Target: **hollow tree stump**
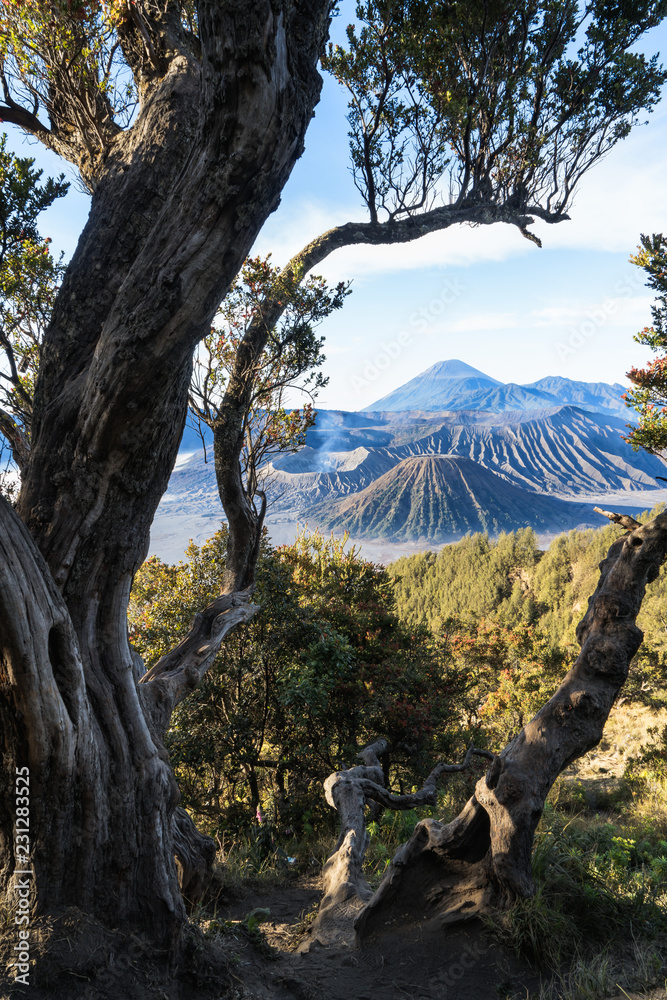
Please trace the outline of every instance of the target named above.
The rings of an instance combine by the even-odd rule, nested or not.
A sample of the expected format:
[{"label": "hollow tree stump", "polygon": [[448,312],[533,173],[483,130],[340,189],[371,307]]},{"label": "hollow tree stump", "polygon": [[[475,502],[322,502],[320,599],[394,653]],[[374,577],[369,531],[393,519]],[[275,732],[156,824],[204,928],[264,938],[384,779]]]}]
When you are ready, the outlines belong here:
[{"label": "hollow tree stump", "polygon": [[363,875],[363,863],[369,840],[364,813],[365,806],[371,801],[390,809],[407,809],[426,804],[435,805],[437,796],[437,780],[444,773],[461,771],[469,766],[474,754],[494,759],[494,754],[470,747],[462,764],[437,764],[424,783],[422,789],[406,795],[393,795],[384,786],[384,776],[379,756],[387,750],[387,740],[379,739],[358,754],[364,764],[331,774],[324,783],[325,795],[328,803],[338,811],[340,819],[340,833],[335,850],[323,868],[323,895],[316,919],[298,951],[307,951],[314,947],[351,946],[355,943],[354,921],[374,893]]}]

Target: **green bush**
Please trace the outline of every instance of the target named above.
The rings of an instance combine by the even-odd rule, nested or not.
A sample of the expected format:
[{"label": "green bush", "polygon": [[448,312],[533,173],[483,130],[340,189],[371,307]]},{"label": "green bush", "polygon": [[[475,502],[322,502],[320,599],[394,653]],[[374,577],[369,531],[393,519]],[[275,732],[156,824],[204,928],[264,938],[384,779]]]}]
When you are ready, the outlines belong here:
[{"label": "green bush", "polygon": [[[428,775],[436,758],[465,746],[465,734],[461,733],[459,703],[466,680],[425,627],[404,625],[396,615],[392,583],[386,573],[334,539],[304,534],[291,546],[273,550],[265,538],[258,567],[255,599],[263,609],[252,621],[228,636],[213,666],[197,689],[176,709],[166,741],[186,805],[213,834],[251,829],[259,806],[285,836],[332,829],[335,817],[322,796],[322,783],[329,773],[354,763],[360,749],[382,734],[393,748],[383,761],[389,786],[401,791]],[[217,595],[224,570],[226,533],[224,529],[202,547],[190,545],[187,562],[170,567],[153,558],[137,574],[130,608],[130,640],[149,666],[186,634],[195,613]]]}]

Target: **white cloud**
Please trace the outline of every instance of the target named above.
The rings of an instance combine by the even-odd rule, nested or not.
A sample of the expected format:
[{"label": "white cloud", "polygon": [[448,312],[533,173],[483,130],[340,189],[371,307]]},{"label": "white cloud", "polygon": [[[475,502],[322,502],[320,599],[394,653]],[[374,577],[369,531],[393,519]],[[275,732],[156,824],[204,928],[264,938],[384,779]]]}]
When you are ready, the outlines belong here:
[{"label": "white cloud", "polygon": [[577,305],[564,306],[563,304],[558,306],[551,306],[531,311],[531,316],[535,325],[542,327],[560,324],[564,322],[570,322],[576,319],[581,313],[581,306]]},{"label": "white cloud", "polygon": [[574,301],[570,304],[547,306],[520,312],[496,312],[465,314],[429,325],[427,336],[447,338],[456,333],[482,333],[500,330],[509,331],[553,330],[562,333],[566,331],[571,332],[584,325],[592,325],[596,328],[618,328],[626,332],[634,332],[648,324],[650,317],[650,306],[653,300],[650,296],[638,296],[629,298],[616,296],[600,301]]},{"label": "white cloud", "polygon": [[580,302],[565,306],[551,306],[529,311],[522,325],[542,328],[557,327],[574,324],[591,319],[599,325],[605,324],[627,328],[637,324],[646,325],[650,316],[650,306],[653,300],[650,296],[621,297],[616,296],[607,298],[603,301]]}]

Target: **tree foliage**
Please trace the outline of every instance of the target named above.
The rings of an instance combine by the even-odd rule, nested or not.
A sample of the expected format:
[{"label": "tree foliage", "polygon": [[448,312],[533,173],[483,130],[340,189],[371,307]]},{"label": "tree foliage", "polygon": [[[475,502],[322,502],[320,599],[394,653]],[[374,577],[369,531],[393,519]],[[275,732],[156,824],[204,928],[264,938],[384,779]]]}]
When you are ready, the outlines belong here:
[{"label": "tree foliage", "polygon": [[603,2],[580,4],[566,0],[517,4],[501,0],[441,4],[368,0],[356,5],[357,22],[347,28],[347,47],[331,45],[324,65],[349,91],[350,141],[355,182],[374,222],[381,218],[393,221],[447,202],[454,208],[483,202],[557,221],[565,215],[580,177],[638,123],[639,112],[653,107],[666,76],[656,60],[630,50],[648,28],[658,23],[667,10],[662,2],[617,5]]},{"label": "tree foliage", "polygon": [[64,196],[68,187],[63,176],[41,183],[42,171],[33,169],[34,159],[17,157],[8,151],[6,134],[0,137],[0,351],[0,432],[9,443],[14,461],[20,466],[26,463],[29,451],[32,405],[44,331],[50,317],[52,306],[64,269],[61,260],[55,260],[50,252],[50,239],[41,237],[37,225],[38,216],[58,198]]},{"label": "tree foliage", "polygon": [[545,631],[521,621],[510,624],[502,616],[482,618],[471,603],[468,614],[449,618],[443,624],[443,632],[453,668],[466,677],[468,688],[462,702],[463,720],[469,730],[479,732],[478,740],[495,748],[502,746],[522,729],[557,688],[565,671],[564,666],[568,659],[568,651],[555,643]]},{"label": "tree foliage", "polygon": [[[250,501],[262,490],[260,469],[279,453],[296,451],[305,444],[305,435],[316,419],[312,403],[329,381],[320,371],[326,359],[323,353],[324,338],[315,336],[315,328],[332,312],[341,308],[350,287],[342,282],[330,290],[323,278],[312,275],[304,279],[301,273],[285,273],[271,264],[270,257],[248,259],[217,312],[213,328],[203,342],[196,357],[190,393],[190,409],[198,423],[203,440],[202,424],[216,432],[222,422],[221,411],[225,390],[236,364],[242,342],[252,324],[263,323],[266,328],[266,345],[258,356],[250,358],[244,366],[245,404],[241,429],[243,444],[240,459],[245,490]],[[273,325],[263,317],[264,302],[278,296],[283,311],[279,321]],[[288,397],[306,394],[310,399],[303,407],[289,406]]]},{"label": "tree foliage", "polygon": [[401,614],[415,620],[425,620],[433,630],[441,628],[448,619],[474,609],[480,616],[495,613],[525,613],[523,580],[538,562],[541,555],[534,530],[527,528],[511,533],[502,533],[496,541],[490,541],[488,535],[479,533],[468,535],[455,545],[443,546],[438,553],[428,552],[402,558],[391,564],[389,571],[395,581],[397,605]]},{"label": "tree foliage", "polygon": [[[7,109],[6,118],[37,134],[44,143],[80,166],[85,181],[92,187],[89,172],[95,161],[104,155],[122,130],[131,124],[142,94],[142,85],[160,69],[160,53],[152,38],[156,25],[145,20],[141,8],[135,4],[117,0],[23,0],[19,3],[3,2],[0,6],[0,58],[2,62],[1,82]],[[182,28],[194,45],[194,3],[187,2],[180,5]],[[159,2],[152,13],[163,23],[174,16],[167,3]],[[138,75],[127,70],[136,58],[141,68]],[[140,41],[133,39],[133,29]]]},{"label": "tree foliage", "polygon": [[644,368],[633,367],[627,374],[634,387],[625,394],[627,405],[639,413],[639,425],[630,427],[630,433],[626,438],[635,450],[643,449],[654,454],[663,454],[667,448],[667,241],[662,234],[642,235],[637,254],[629,259],[643,269],[648,277],[646,284],[659,294],[652,308],[652,325],[643,329],[634,337],[635,341],[649,348],[658,356]]},{"label": "tree foliage", "polygon": [[[428,773],[436,756],[450,752],[465,740],[457,709],[466,681],[461,670],[448,664],[442,645],[433,642],[426,628],[402,625],[395,612],[392,583],[386,573],[334,539],[302,534],[293,545],[273,550],[264,537],[257,573],[256,595],[264,608],[252,623],[230,636],[200,687],[176,710],[167,743],[187,805],[215,828],[251,823],[258,805],[271,806],[282,823],[298,829],[300,812],[322,813],[321,782],[332,771],[345,766],[365,744],[381,733],[391,743],[386,765],[391,782],[400,789]],[[136,575],[130,607],[130,641],[150,665],[188,631],[191,618],[202,603],[218,592],[225,568],[226,528],[200,548],[190,545],[185,563],[169,567],[152,557]]]}]

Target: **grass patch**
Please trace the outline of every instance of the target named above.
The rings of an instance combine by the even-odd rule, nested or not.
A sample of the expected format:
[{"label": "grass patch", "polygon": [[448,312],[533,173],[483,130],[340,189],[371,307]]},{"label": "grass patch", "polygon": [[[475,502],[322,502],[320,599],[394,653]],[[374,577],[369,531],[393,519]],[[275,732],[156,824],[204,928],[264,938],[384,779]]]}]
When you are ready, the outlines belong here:
[{"label": "grass patch", "polygon": [[[603,982],[602,972],[618,965],[629,943],[657,954],[657,942],[667,939],[667,841],[660,839],[661,829],[646,825],[640,816],[626,817],[623,824],[577,817],[568,820],[548,805],[536,836],[533,869],[536,891],[534,898],[519,901],[510,909],[487,921],[502,942],[546,971],[557,973],[566,966],[572,971],[590,969],[592,980]],[[597,986],[580,987],[580,996],[595,998]],[[608,957],[605,966],[591,964],[593,953]],[[654,969],[654,979],[661,971]]]}]

